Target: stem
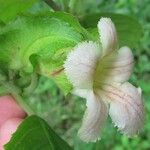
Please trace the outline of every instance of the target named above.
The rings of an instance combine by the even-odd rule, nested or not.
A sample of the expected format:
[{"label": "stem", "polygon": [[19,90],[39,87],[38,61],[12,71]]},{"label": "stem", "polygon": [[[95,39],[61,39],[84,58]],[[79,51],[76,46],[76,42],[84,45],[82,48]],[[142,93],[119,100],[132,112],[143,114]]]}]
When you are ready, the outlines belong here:
[{"label": "stem", "polygon": [[53,0],[45,0],[45,1],[53,10],[57,11],[61,10],[60,9]]},{"label": "stem", "polygon": [[26,104],[24,100],[20,95],[20,93],[21,93],[19,89],[14,86],[9,82],[10,83],[1,82],[0,84],[6,89],[6,93],[9,94],[11,94],[15,99],[19,105],[23,108],[25,112],[29,115],[35,114],[33,110]]},{"label": "stem", "polygon": [[33,91],[37,86],[38,79],[38,75],[35,73],[34,72],[31,78],[31,83],[28,87],[24,89],[23,94],[26,94],[24,95],[28,94],[27,95],[29,94],[33,92]]},{"label": "stem", "polygon": [[35,113],[24,101],[20,95],[14,92],[13,92],[11,93],[10,93],[15,99],[17,102],[24,110],[29,116],[35,114]]},{"label": "stem", "polygon": [[76,1],[77,0],[70,0],[69,5],[70,10],[68,11],[72,14],[76,13],[74,12]]},{"label": "stem", "polygon": [[60,0],[61,6],[63,11],[65,12],[69,12],[69,6],[67,5],[69,5],[67,0]]}]

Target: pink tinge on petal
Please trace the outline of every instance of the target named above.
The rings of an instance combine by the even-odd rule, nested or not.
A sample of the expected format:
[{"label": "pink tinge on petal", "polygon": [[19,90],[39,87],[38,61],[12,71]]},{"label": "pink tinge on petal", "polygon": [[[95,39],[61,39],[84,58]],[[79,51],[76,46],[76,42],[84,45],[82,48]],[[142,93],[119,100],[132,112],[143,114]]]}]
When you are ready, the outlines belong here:
[{"label": "pink tinge on petal", "polygon": [[128,80],[129,79],[133,69],[134,63],[134,58],[131,50],[129,50],[131,49],[127,47],[123,47],[119,49],[114,55],[110,56],[112,58],[108,58],[108,60],[106,60],[106,64],[108,64],[103,68],[104,72],[108,72],[108,77],[110,81],[120,82],[124,82]]},{"label": "pink tinge on petal", "polygon": [[87,98],[87,108],[85,112],[81,128],[79,130],[78,134],[80,138],[81,139],[86,142],[95,142],[99,139],[101,130],[107,118],[108,113],[107,106],[101,99],[99,95],[94,93],[93,91],[92,91],[88,93]]},{"label": "pink tinge on petal", "polygon": [[11,118],[24,118],[26,117],[26,113],[24,111],[16,102],[11,96],[4,96],[0,97],[0,128],[2,124],[6,121]]},{"label": "pink tinge on petal", "polygon": [[100,37],[100,41],[102,45],[103,51],[103,56],[107,55],[108,54],[117,49],[118,44],[117,39],[117,34],[114,23],[112,22],[110,18],[101,18],[99,22],[98,23],[98,29]]},{"label": "pink tinge on petal", "polygon": [[119,82],[123,83],[129,79],[133,69],[134,63],[134,59],[131,49],[127,47],[123,47],[118,50],[118,51],[111,53],[111,54],[104,57],[103,57],[98,65],[96,73],[95,80],[96,84],[98,85],[102,83],[106,83]]},{"label": "pink tinge on petal", "polygon": [[118,126],[119,130],[123,133],[129,136],[132,136],[138,133],[144,125],[144,110],[141,94],[138,89],[134,87],[134,86],[127,82],[122,84],[104,85],[102,89],[105,96],[108,102],[109,100],[110,104],[110,108],[109,113],[115,125]]},{"label": "pink tinge on petal", "polygon": [[7,143],[8,143],[11,138],[12,134],[16,131],[18,126],[20,125],[23,120],[24,119],[16,118],[12,118],[8,120],[1,126],[0,131],[0,150],[4,150],[3,146]]}]

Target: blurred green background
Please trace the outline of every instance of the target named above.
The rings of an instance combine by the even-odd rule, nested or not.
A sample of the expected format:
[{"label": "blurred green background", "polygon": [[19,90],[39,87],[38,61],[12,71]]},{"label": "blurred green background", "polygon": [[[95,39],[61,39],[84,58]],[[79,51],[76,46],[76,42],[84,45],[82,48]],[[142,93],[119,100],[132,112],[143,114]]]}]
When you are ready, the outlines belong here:
[{"label": "blurred green background", "polygon": [[[77,132],[81,124],[81,123],[85,108],[85,100],[81,99],[70,94],[65,98],[63,94],[52,80],[42,77],[41,76],[39,84],[35,91],[32,95],[27,101],[32,108],[39,115],[45,119],[58,134],[70,144],[74,146],[75,150],[150,150],[150,1],[148,0],[83,0],[79,1],[77,0],[75,7],[71,12],[78,16],[88,13],[99,12],[112,12],[129,15],[135,18],[139,21],[143,28],[143,34],[140,41],[137,46],[133,50],[134,55],[135,59],[135,65],[134,72],[130,80],[135,86],[140,86],[143,91],[143,98],[145,106],[146,112],[145,126],[138,136],[131,139],[123,135],[114,128],[110,118],[108,120],[103,131],[102,135],[101,140],[96,143],[91,143],[87,144],[79,140],[77,136]],[[33,5],[30,11],[41,11],[41,8],[46,8],[44,3],[40,3]],[[54,0],[59,4],[61,5],[61,0]]]}]

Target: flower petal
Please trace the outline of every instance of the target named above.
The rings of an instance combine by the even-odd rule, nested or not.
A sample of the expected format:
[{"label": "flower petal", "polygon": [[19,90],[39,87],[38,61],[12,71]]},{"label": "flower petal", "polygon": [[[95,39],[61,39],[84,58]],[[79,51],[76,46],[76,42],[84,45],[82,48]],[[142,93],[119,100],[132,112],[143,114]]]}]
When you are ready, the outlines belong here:
[{"label": "flower petal", "polygon": [[98,65],[95,77],[95,83],[98,84],[98,83],[101,84],[101,82],[107,83],[114,82],[124,82],[128,80],[132,72],[134,64],[134,59],[131,49],[127,47],[121,47],[118,52],[115,52],[103,58],[102,59]]},{"label": "flower petal", "polygon": [[100,36],[100,40],[102,44],[103,51],[103,55],[105,55],[109,53],[114,50],[116,50],[118,45],[117,38],[117,34],[114,23],[112,22],[110,18],[101,18],[99,22],[98,23],[98,29]]},{"label": "flower petal", "polygon": [[102,88],[105,92],[105,94],[110,101],[110,108],[109,113],[112,119],[112,120],[119,129],[123,133],[129,136],[132,136],[138,133],[139,130],[143,127],[144,119],[144,109],[143,104],[141,98],[141,94],[139,90],[129,83],[127,81],[126,83],[119,85],[106,85]]},{"label": "flower petal", "polygon": [[75,87],[82,88],[92,88],[93,82],[93,73],[94,75],[96,65],[98,60],[100,56],[100,52],[101,52],[97,44],[93,42],[84,42],[82,43],[81,43],[76,47],[74,49],[68,56],[66,61],[65,62],[64,66],[65,70],[65,72],[67,76],[70,81]]},{"label": "flower petal", "polygon": [[79,130],[78,134],[81,139],[86,142],[96,142],[98,139],[100,135],[100,131],[103,126],[103,125],[106,120],[108,112],[107,113],[107,108],[106,104],[102,101],[98,95],[95,95],[93,91],[92,91],[88,93],[87,98],[87,107],[86,111],[84,115],[83,122],[81,128]]}]

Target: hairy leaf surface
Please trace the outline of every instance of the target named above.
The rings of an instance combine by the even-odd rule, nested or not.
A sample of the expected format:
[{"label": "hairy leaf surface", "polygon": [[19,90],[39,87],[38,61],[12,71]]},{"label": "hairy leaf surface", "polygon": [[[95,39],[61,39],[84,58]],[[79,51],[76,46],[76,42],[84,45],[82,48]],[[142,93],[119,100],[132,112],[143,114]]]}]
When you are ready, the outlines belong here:
[{"label": "hairy leaf surface", "polygon": [[[50,77],[56,77],[58,82],[63,82],[61,81],[62,77],[58,77],[63,70],[63,64],[69,51],[77,44],[86,38],[85,31],[80,25],[74,17],[65,13],[49,13],[48,14],[30,15],[32,14],[27,15],[23,15],[19,17],[15,20],[11,22],[5,27],[1,29],[0,42],[1,47],[0,48],[0,63],[3,67],[3,69],[7,70],[11,69],[30,74],[34,71],[38,72],[40,74]],[[62,84],[65,92],[69,91],[64,88],[67,82],[67,78]],[[71,84],[69,87],[68,83],[66,89],[71,89]]]}]

